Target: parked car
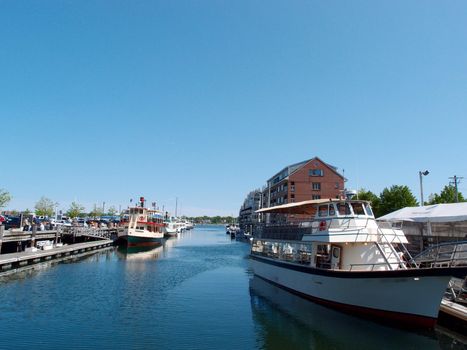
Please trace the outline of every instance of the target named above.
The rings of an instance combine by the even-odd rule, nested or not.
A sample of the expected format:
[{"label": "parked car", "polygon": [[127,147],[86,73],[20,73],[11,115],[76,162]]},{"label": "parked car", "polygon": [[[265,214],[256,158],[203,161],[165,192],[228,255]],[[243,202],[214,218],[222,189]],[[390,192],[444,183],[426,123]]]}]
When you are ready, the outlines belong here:
[{"label": "parked car", "polygon": [[5,220],[3,223],[3,224],[6,230],[14,228],[20,228],[21,223],[21,219],[20,217],[8,216],[4,216]]},{"label": "parked car", "polygon": [[55,226],[70,227],[72,226],[71,222],[70,222],[66,220],[56,220],[55,222]]}]

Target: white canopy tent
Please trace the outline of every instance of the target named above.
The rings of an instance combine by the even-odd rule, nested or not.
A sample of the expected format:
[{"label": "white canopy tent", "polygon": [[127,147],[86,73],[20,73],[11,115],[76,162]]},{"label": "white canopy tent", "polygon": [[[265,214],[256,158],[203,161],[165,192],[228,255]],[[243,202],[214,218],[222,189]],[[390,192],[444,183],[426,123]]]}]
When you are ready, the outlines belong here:
[{"label": "white canopy tent", "polygon": [[439,204],[419,207],[406,207],[388,214],[377,219],[379,221],[389,221],[393,222],[398,221],[407,221],[425,223],[443,223],[452,222],[467,221],[467,202],[461,203]]}]

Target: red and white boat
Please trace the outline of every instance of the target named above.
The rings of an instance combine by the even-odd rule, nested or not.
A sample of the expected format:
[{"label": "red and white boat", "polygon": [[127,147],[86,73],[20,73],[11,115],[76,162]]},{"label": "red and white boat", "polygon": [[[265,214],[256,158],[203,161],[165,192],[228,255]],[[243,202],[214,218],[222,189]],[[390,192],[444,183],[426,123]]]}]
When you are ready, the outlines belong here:
[{"label": "red and white boat", "polygon": [[118,229],[118,238],[124,240],[128,246],[155,246],[163,244],[164,230],[165,226],[162,213],[156,210],[149,209],[144,207],[145,198],[141,197],[139,206],[129,208],[128,213]]},{"label": "red and white boat", "polygon": [[374,217],[370,205],[365,201],[342,199],[314,200],[261,209],[256,212],[268,215],[270,219],[285,214],[288,221],[278,220],[283,223],[264,225],[262,230],[252,242],[251,256],[251,264],[254,274],[273,283],[311,300],[349,312],[367,315],[378,319],[395,321],[399,324],[414,327],[432,327],[436,322],[441,301],[452,276],[463,277],[467,274],[467,266],[456,266],[455,258],[442,267],[435,263],[420,265],[413,259],[405,248],[406,238],[402,230],[389,227],[384,228],[379,226]]}]

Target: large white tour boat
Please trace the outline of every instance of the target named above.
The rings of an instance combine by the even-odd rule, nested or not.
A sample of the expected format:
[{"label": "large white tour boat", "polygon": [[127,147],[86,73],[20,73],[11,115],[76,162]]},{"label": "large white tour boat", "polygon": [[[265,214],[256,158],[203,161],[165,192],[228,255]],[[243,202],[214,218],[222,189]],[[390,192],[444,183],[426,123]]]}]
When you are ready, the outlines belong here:
[{"label": "large white tour boat", "polygon": [[149,209],[144,207],[144,197],[140,197],[140,206],[133,207],[129,208],[128,213],[122,221],[118,230],[118,238],[124,240],[128,246],[153,246],[162,244],[164,235],[164,226],[163,217],[160,211]]},{"label": "large white tour boat", "polygon": [[437,318],[441,300],[452,276],[463,277],[467,274],[467,267],[458,265],[458,259],[454,256],[438,265],[436,257],[432,262],[424,261],[423,266],[414,260],[405,248],[406,238],[403,232],[388,225],[384,227],[376,222],[368,202],[346,199],[330,199],[328,200],[313,200],[261,209],[256,212],[262,213],[263,219],[267,216],[271,224],[264,225],[253,241],[251,252],[251,263],[254,274],[273,283],[311,300],[349,312],[366,315],[378,319],[396,321],[399,325],[433,327]]}]

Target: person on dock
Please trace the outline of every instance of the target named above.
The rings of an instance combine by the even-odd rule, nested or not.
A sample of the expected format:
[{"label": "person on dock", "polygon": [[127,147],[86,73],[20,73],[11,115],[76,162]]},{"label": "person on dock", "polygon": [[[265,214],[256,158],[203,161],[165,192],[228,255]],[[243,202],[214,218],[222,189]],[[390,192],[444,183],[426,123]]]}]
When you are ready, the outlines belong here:
[{"label": "person on dock", "polygon": [[23,223],[23,231],[29,231],[31,227],[31,226],[29,222],[28,218],[25,218],[24,222]]}]

